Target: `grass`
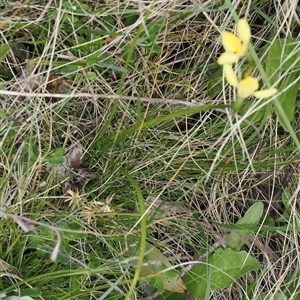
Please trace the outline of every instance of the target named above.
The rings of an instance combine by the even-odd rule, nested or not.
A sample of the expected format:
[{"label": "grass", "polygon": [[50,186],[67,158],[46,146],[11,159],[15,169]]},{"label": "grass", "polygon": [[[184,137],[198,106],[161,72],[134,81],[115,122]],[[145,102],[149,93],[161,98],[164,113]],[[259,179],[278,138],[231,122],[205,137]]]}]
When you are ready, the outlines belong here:
[{"label": "grass", "polygon": [[[201,265],[214,266],[215,253],[222,253],[242,219],[255,203],[263,202],[263,213],[258,222],[248,221],[244,225],[250,234],[235,236],[244,251],[261,265],[258,269],[248,269],[225,287],[214,289],[208,282],[204,299],[299,299],[299,214],[298,195],[299,111],[299,4],[292,0],[289,6],[254,0],[247,5],[240,3],[233,9],[229,2],[150,1],[146,2],[122,1],[33,1],[24,1],[18,6],[8,3],[1,4],[0,20],[1,44],[10,45],[10,51],[2,58],[0,71],[1,85],[0,209],[2,218],[0,224],[0,297],[27,296],[33,299],[200,299],[189,286],[185,292],[179,287],[190,283],[177,275],[188,266],[196,265],[188,274],[193,286]],[[255,77],[262,77],[264,83],[277,86],[280,94],[267,100],[247,99],[237,115],[231,109],[235,91],[226,85],[221,67],[216,62],[222,51],[220,35],[223,30],[232,28],[237,16],[247,18],[251,26]],[[286,53],[288,62],[276,65],[268,55],[279,36],[284,41],[295,40],[292,50],[283,44],[279,51]],[[292,100],[287,112],[287,105],[280,97]],[[283,94],[294,89],[296,94]],[[166,282],[171,282],[166,292]]]}]

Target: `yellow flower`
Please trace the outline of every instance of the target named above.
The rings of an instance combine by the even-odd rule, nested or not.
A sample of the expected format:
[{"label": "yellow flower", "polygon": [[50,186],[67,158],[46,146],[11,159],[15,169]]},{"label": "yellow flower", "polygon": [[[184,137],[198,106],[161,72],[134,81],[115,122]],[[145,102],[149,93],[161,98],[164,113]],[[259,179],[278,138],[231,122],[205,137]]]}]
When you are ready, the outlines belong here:
[{"label": "yellow flower", "polygon": [[255,93],[258,90],[259,86],[258,80],[256,78],[249,76],[247,76],[239,82],[238,81],[237,88],[237,93],[240,98],[244,99],[249,97]]},{"label": "yellow flower", "polygon": [[224,68],[225,77],[228,83],[232,86],[236,87],[237,89],[237,93],[240,98],[244,99],[253,95],[258,98],[262,99],[271,97],[277,93],[277,89],[273,88],[262,90],[257,91],[259,88],[259,84],[257,79],[251,76],[246,77],[240,81],[238,81],[237,77],[234,72],[231,66],[232,65],[225,65]]},{"label": "yellow flower", "polygon": [[238,37],[230,32],[226,31],[223,32],[221,41],[225,51],[218,59],[218,64],[223,65],[227,64],[231,64],[237,62],[240,57],[246,56],[248,48],[248,44],[250,40],[251,36],[251,30],[248,23],[245,19],[240,19],[237,25],[237,29]]}]

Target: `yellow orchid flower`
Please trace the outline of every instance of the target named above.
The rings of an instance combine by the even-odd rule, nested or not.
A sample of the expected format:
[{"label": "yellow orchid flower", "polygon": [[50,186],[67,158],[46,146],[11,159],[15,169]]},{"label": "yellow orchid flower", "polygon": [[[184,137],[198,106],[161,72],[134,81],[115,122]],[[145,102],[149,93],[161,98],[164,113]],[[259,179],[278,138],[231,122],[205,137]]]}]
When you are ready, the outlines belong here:
[{"label": "yellow orchid flower", "polygon": [[251,31],[250,27],[248,23],[245,19],[240,19],[237,24],[237,29],[238,37],[230,32],[226,31],[223,31],[221,41],[225,51],[218,59],[218,64],[223,65],[227,64],[231,64],[237,62],[240,57],[246,56],[248,48],[248,44],[250,40],[251,36]]},{"label": "yellow orchid flower", "polygon": [[225,65],[224,68],[225,77],[228,83],[232,86],[236,87],[237,89],[237,93],[239,98],[244,99],[249,97],[253,95],[254,96],[261,99],[269,98],[277,93],[277,89],[276,88],[272,88],[263,90],[258,90],[259,88],[259,84],[257,79],[251,76],[246,77],[240,81],[239,81],[232,68],[231,65]]}]

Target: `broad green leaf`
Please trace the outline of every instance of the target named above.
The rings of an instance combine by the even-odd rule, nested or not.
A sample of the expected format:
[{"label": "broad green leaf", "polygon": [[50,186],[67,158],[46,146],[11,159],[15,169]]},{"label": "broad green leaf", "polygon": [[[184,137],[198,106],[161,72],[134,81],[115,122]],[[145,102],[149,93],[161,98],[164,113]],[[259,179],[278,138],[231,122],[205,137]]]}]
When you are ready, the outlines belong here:
[{"label": "broad green leaf", "polygon": [[[265,106],[260,109],[260,110],[253,113],[248,116],[247,119],[250,122],[254,124],[261,124],[262,121],[266,113],[267,107]],[[250,102],[245,102],[239,111],[240,116],[241,115],[245,115],[248,112],[250,108],[253,104]],[[246,124],[248,127],[248,124],[247,123],[243,123]]]},{"label": "broad green leaf", "polygon": [[156,287],[157,291],[160,293],[162,293],[164,289],[164,285],[163,281],[165,281],[160,277],[162,276],[154,276],[156,277],[151,277],[149,281],[150,286]]},{"label": "broad green leaf", "polygon": [[272,44],[269,50],[268,55],[266,62],[266,74],[272,84],[278,80],[281,71],[285,71],[291,68],[295,69],[296,68],[300,68],[300,53],[299,40],[291,38],[287,39],[276,39]]},{"label": "broad green leaf", "polygon": [[289,121],[290,122],[294,119],[296,102],[297,93],[300,88],[300,85],[298,79],[300,75],[300,72],[296,72],[289,74],[283,81],[279,89],[282,90],[286,87],[290,86],[286,91],[280,94],[277,98],[277,100],[281,105],[282,110],[280,110],[276,107],[275,106],[275,111],[279,121],[282,127],[286,130],[287,130],[285,118]]},{"label": "broad green leaf", "polygon": [[188,300],[188,299],[187,295],[181,293],[177,293],[165,291],[156,298],[154,299],[159,300]]},{"label": "broad green leaf", "polygon": [[[179,276],[179,271],[174,269],[163,271],[168,268],[173,267],[169,260],[159,249],[148,243],[147,242],[146,249],[146,254],[144,258],[144,262],[140,274],[140,279],[146,282],[150,285],[152,285],[161,292],[164,290],[173,292],[178,293],[183,293],[186,289],[182,280]],[[136,247],[128,247],[124,254],[131,257],[136,255]],[[128,239],[129,245],[134,243],[134,239]]]},{"label": "broad green leaf", "polygon": [[240,229],[236,229],[232,230],[232,231],[227,238],[227,246],[232,249],[237,250],[238,250],[247,242],[247,238],[255,231],[248,228],[247,230],[247,226],[251,227],[252,226],[256,226],[259,221],[260,220],[263,213],[263,203],[261,202],[257,202],[251,206],[247,211],[244,216],[244,217],[237,221],[236,226],[242,228]]},{"label": "broad green leaf", "polygon": [[23,296],[28,296],[37,297],[41,296],[41,291],[37,288],[25,288],[27,289],[22,289],[21,294]]},{"label": "broad green leaf", "polygon": [[258,300],[277,300],[290,299],[288,298],[282,298],[282,295],[279,293],[274,294],[276,295],[270,295],[270,293],[265,293],[260,295],[259,294],[258,298],[255,299]]},{"label": "broad green leaf", "polygon": [[260,267],[260,263],[245,251],[236,251],[228,248],[226,249],[219,249],[214,253],[203,263],[201,263],[193,268],[182,278],[189,293],[190,294],[198,299],[204,299],[208,290],[210,292],[219,289],[223,289],[227,287],[243,275],[251,271],[258,270]]},{"label": "broad green leaf", "polygon": [[0,45],[0,62],[3,60],[9,51],[10,47],[6,44],[2,45]]},{"label": "broad green leaf", "polygon": [[[165,272],[162,271],[172,266],[168,258],[157,248],[149,244],[147,246],[148,250],[144,260],[144,264],[141,270],[140,276],[143,280],[148,282],[149,284],[153,284],[160,292],[163,290],[171,291],[172,292],[183,293],[186,289],[182,280],[179,276],[179,271],[173,269]],[[149,280],[146,278],[149,277]]]}]

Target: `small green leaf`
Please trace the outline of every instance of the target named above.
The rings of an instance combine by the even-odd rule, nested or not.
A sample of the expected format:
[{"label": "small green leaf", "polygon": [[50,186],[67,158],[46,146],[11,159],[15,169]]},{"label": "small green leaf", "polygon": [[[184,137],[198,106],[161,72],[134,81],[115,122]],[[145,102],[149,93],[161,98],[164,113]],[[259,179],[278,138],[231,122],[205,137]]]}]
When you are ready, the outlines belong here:
[{"label": "small green leaf", "polygon": [[258,270],[260,267],[260,263],[245,251],[236,251],[228,248],[226,249],[219,249],[208,258],[205,263],[201,263],[193,268],[182,278],[189,293],[190,294],[198,299],[203,299],[206,295],[206,291],[213,291],[217,289],[223,289],[227,287],[243,275],[251,271]]},{"label": "small green leaf", "polygon": [[0,62],[3,60],[9,51],[10,47],[6,44],[2,45],[0,45]]},{"label": "small green leaf", "polygon": [[[67,225],[69,229],[73,230],[78,231],[82,229],[83,225],[81,224],[77,221],[76,222],[74,221],[75,222],[70,222],[66,223],[69,225]],[[82,236],[81,232],[80,235]],[[84,234],[84,231],[83,232]]]},{"label": "small green leaf", "polygon": [[162,47],[158,44],[157,43],[158,35],[162,32],[166,22],[166,17],[163,17],[147,25],[147,31],[145,31],[143,35],[137,40],[137,45],[143,47],[143,48],[151,50],[152,53],[157,53],[161,52]]},{"label": "small green leaf", "polygon": [[86,60],[86,64],[88,67],[94,65],[99,59],[97,54],[96,54],[89,56]]},{"label": "small green leaf", "polygon": [[[239,250],[247,240],[247,239],[253,232],[254,231],[246,228],[248,227],[246,226],[252,227],[257,225],[257,224],[260,220],[263,213],[263,203],[261,202],[257,202],[251,206],[247,211],[244,216],[244,217],[237,221],[235,225],[236,225],[242,228],[240,229],[234,229],[227,238],[227,246],[235,250]],[[246,227],[244,230],[243,227],[244,226]]]},{"label": "small green leaf", "polygon": [[151,286],[155,286],[158,292],[161,293],[163,292],[164,286],[163,279],[162,281],[161,277],[157,276],[158,277],[152,277],[149,282],[149,283]]},{"label": "small green leaf", "polygon": [[98,58],[97,62],[99,65],[104,64],[110,65],[114,63],[114,60],[112,56],[108,53],[102,53],[98,55]]},{"label": "small green leaf", "polygon": [[88,72],[86,73],[89,80],[92,81],[96,79],[97,77],[96,73],[94,72]]},{"label": "small green leaf", "polygon": [[60,72],[68,78],[71,79],[73,79],[78,72],[77,73],[78,69],[78,65],[75,64],[75,63],[71,63],[73,64],[70,64],[61,68],[60,71]]},{"label": "small green leaf", "polygon": [[99,67],[100,66],[106,69],[110,69],[114,71],[123,73],[127,73],[129,72],[125,69],[124,68],[109,64],[103,63],[99,63]]},{"label": "small green leaf", "polygon": [[[64,265],[69,265],[70,263],[70,261],[67,256],[60,253],[58,253],[57,257],[57,261],[58,261]],[[61,249],[62,251],[64,250],[62,249]]]},{"label": "small green leaf", "polygon": [[45,161],[50,163],[54,166],[57,166],[63,164],[65,160],[65,158],[64,156],[66,152],[66,149],[64,148],[56,148],[56,149],[52,151],[52,153],[48,155],[45,159]]}]

